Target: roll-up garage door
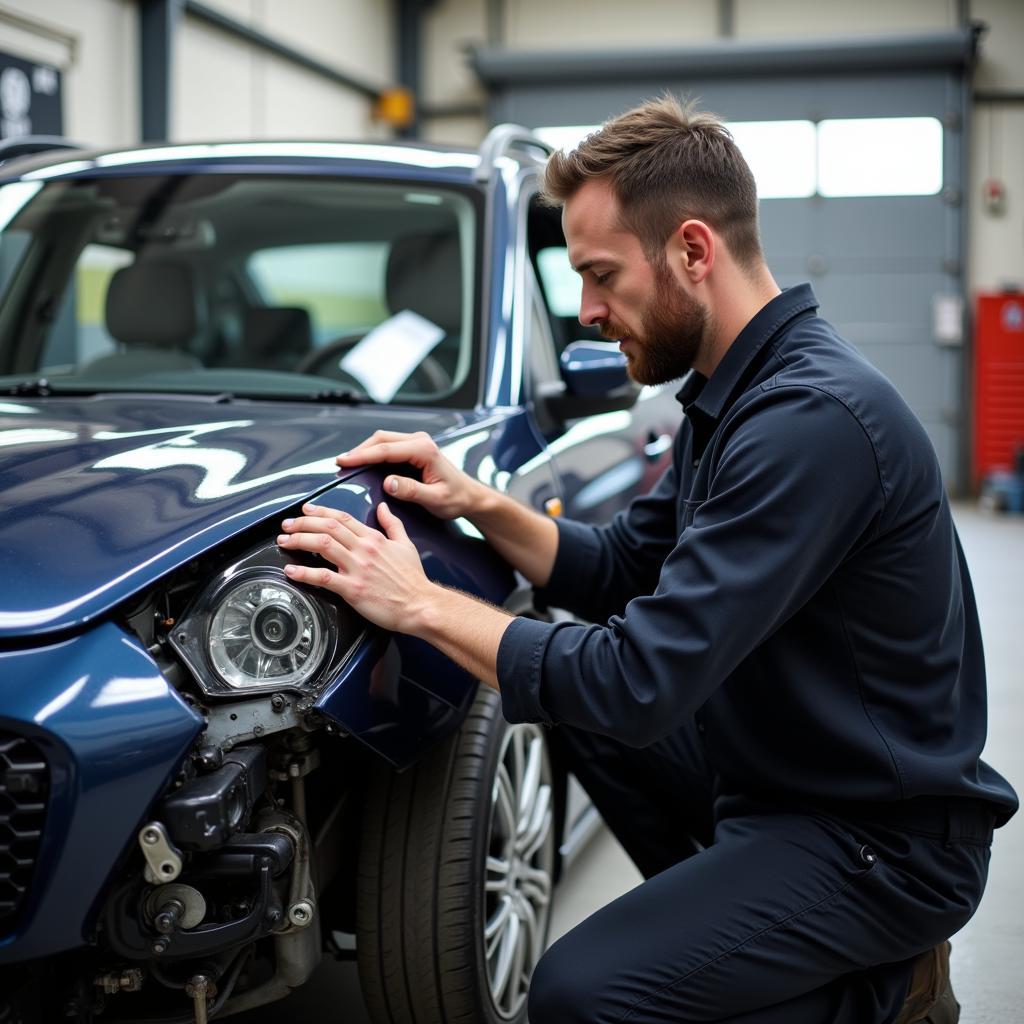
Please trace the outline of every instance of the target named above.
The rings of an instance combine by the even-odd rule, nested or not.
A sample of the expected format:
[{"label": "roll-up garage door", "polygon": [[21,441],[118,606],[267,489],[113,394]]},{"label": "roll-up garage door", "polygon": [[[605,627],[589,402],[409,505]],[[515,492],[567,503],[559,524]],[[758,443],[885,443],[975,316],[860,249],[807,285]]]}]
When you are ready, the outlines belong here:
[{"label": "roll-up garage door", "polygon": [[664,90],[692,97],[736,126],[736,138],[752,163],[761,193],[761,230],[768,262],[781,286],[811,281],[826,317],[894,382],[924,424],[937,451],[948,488],[955,492],[967,485],[968,419],[964,321],[963,208],[966,97],[976,42],[971,30],[893,39],[770,45],[735,42],[677,51],[564,53],[479,50],[474,55],[475,68],[491,94],[491,120],[519,122],[533,128],[592,126]]}]

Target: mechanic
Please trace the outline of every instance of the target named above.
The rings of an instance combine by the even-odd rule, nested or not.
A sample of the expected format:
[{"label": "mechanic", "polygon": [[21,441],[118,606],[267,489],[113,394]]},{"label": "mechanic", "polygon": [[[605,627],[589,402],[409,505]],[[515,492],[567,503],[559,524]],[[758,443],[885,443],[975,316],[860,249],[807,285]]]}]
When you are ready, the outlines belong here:
[{"label": "mechanic", "polygon": [[539,599],[603,626],[520,618],[428,581],[400,520],[383,502],[376,513],[383,533],[342,513],[311,507],[284,525],[281,547],[320,553],[339,570],[288,566],[291,578],[333,590],[376,624],[425,639],[500,692],[507,720],[552,723],[553,750],[575,772],[646,880],[555,942],[536,967],[528,1001],[531,1024],[632,1021],[854,1024],[957,1021],[960,1011],[948,982],[948,939],[973,915],[985,886],[992,830],[1013,815],[1018,801],[1009,784],[979,758],[986,735],[985,669],[974,596],[932,447],[922,427],[889,382],[821,317],[808,284],[780,291],[761,254],[753,176],[721,121],[665,97],[625,113],[547,164],[546,192],[562,209],[570,260],[583,279],[580,321],[621,342],[634,380],[653,386],[687,376],[678,397],[686,414],[674,445],[673,464],[651,492],[603,528],[552,519],[518,505],[451,466],[426,435],[379,432],[337,460],[345,468],[376,463],[412,464],[422,479],[391,474],[384,491],[448,519],[465,515],[539,591]]}]

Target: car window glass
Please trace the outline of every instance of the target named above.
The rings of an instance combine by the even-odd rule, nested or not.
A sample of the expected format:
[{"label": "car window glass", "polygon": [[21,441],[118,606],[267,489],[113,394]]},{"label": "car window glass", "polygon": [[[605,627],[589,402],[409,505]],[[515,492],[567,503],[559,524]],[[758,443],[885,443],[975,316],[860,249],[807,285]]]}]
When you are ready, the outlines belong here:
[{"label": "car window glass", "polygon": [[311,317],[315,342],[325,343],[346,333],[364,333],[388,316],[385,288],[385,279],[390,246],[384,242],[341,242],[336,243],[289,246],[257,251],[248,259],[247,270],[269,306],[300,306],[306,308]]},{"label": "car window glass", "polygon": [[548,315],[537,288],[530,288],[532,294],[530,324],[530,332],[528,341],[530,373],[534,383],[559,379],[558,361],[551,333]]},{"label": "car window glass", "polygon": [[[421,402],[470,407],[478,402],[477,305],[478,201],[460,187],[291,175],[235,175],[220,173],[86,178],[0,187],[0,286],[8,284],[3,313],[11,327],[0,339],[0,363],[29,376],[44,373],[54,387],[305,396],[341,391],[378,401]],[[344,361],[349,351],[384,325],[390,327],[354,371]],[[416,322],[437,342],[418,346],[394,326]],[[25,251],[34,261],[32,275],[15,275],[12,270]]]},{"label": "car window glass", "polygon": [[49,372],[64,366],[72,367],[115,352],[117,345],[106,328],[105,302],[112,277],[117,270],[134,263],[134,255],[123,249],[101,244],[90,244],[84,248],[76,264],[72,280],[64,294],[55,328],[50,333],[42,355],[40,369]]},{"label": "car window glass", "polygon": [[569,262],[567,248],[563,246],[542,248],[537,255],[537,267],[551,311],[556,317],[575,318],[579,312],[582,290],[582,281]]},{"label": "car window glass", "polygon": [[31,236],[25,231],[7,231],[0,239],[0,295],[4,294],[27,249]]}]

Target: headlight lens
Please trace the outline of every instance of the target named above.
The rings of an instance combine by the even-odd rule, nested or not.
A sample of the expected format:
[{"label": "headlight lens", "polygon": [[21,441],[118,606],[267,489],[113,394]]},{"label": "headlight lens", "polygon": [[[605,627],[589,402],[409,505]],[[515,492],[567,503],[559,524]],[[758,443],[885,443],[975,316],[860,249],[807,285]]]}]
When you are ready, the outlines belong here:
[{"label": "headlight lens", "polygon": [[356,647],[366,630],[366,622],[341,600],[292,583],[284,573],[284,566],[295,560],[272,543],[257,546],[225,569],[197,595],[167,638],[191,672],[199,687],[209,696],[257,695],[287,688],[313,695]]},{"label": "headlight lens", "polygon": [[207,641],[209,657],[213,668],[225,683],[236,689],[267,685],[274,686],[300,685],[319,668],[327,648],[327,635],[321,613],[311,600],[290,585],[274,580],[255,578],[233,587],[223,595],[210,623]]}]

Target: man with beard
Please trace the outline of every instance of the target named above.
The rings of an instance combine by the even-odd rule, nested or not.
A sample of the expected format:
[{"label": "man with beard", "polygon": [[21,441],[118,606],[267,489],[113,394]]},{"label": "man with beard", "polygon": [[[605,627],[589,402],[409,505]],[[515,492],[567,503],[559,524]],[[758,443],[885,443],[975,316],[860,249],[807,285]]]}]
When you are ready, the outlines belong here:
[{"label": "man with beard", "polygon": [[673,464],[653,490],[603,528],[550,520],[481,485],[446,462],[427,436],[378,433],[338,460],[343,467],[386,462],[411,463],[423,477],[388,476],[384,490],[446,518],[466,516],[551,605],[566,608],[597,625],[519,619],[428,581],[400,522],[384,503],[377,512],[384,535],[346,516],[314,508],[285,526],[281,546],[323,553],[340,571],[288,567],[293,578],[332,589],[375,623],[426,639],[500,692],[507,720],[552,723],[551,744],[581,781],[646,880],[554,943],[535,970],[528,1007],[532,1024],[609,1021],[727,1021],[748,1024],[867,1024],[957,1021],[959,1009],[948,983],[948,938],[972,916],[984,890],[992,831],[1017,810],[1012,788],[979,758],[986,731],[985,668],[972,590],[931,444],[896,390],[820,317],[809,285],[780,290],[764,262],[758,235],[756,191],[750,171],[721,122],[664,98],[626,113],[547,165],[546,194],[561,206],[570,260],[583,279],[580,319],[620,342],[635,380],[654,385],[688,375],[678,396],[686,415],[675,442]]}]

